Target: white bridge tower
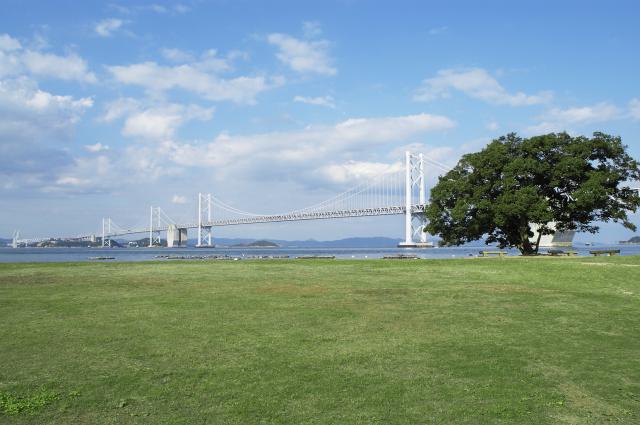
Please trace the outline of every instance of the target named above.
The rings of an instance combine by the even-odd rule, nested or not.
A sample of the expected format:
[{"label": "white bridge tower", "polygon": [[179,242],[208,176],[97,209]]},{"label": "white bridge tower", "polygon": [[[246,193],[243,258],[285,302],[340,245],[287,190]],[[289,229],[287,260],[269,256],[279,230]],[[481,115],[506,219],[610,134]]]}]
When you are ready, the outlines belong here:
[{"label": "white bridge tower", "polygon": [[12,248],[18,248],[19,244],[20,232],[19,230],[15,230],[13,234],[12,242],[11,244]]},{"label": "white bridge tower", "polygon": [[[397,245],[400,247],[407,248],[420,248],[433,247],[432,243],[427,241],[427,235],[424,229],[426,221],[423,210],[426,203],[426,191],[424,173],[424,159],[422,153],[416,155],[407,151],[405,154],[405,240]],[[414,196],[417,190],[417,204],[421,206],[420,211],[416,213],[412,211],[415,204]],[[415,237],[419,241],[414,241]]]},{"label": "white bridge tower", "polygon": [[214,246],[212,240],[212,198],[211,194],[206,194],[198,193],[198,218],[197,239],[197,243],[196,247],[207,248],[213,248]]},{"label": "white bridge tower", "polygon": [[149,243],[148,247],[161,246],[161,240],[160,229],[162,225],[161,218],[161,208],[150,206],[150,214],[149,237]]},{"label": "white bridge tower", "polygon": [[102,234],[101,247],[104,248],[111,248],[111,240],[110,235],[112,231],[112,223],[111,218],[103,218],[102,221]]}]

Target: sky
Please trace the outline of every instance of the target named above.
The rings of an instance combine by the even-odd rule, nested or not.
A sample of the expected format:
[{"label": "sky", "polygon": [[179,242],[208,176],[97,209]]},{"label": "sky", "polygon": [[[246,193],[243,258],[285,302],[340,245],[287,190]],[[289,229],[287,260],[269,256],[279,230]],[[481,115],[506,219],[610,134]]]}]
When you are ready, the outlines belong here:
[{"label": "sky", "polygon": [[[0,236],[8,237],[19,228],[23,237],[62,236],[99,232],[102,217],[110,217],[120,226],[146,225],[150,206],[160,206],[173,219],[195,221],[197,192],[209,193],[242,210],[266,214],[298,209],[326,199],[400,164],[407,149],[452,167],[463,154],[479,150],[494,138],[513,131],[525,136],[562,131],[585,135],[600,131],[621,136],[633,156],[640,159],[640,25],[640,5],[633,1],[448,1],[239,1],[125,2],[0,0]],[[404,237],[402,216],[216,228],[213,236],[326,240],[357,236]],[[578,235],[577,240],[617,241],[634,235],[619,224],[604,224],[600,235]],[[428,188],[435,183],[442,169],[426,166]],[[640,226],[640,213],[632,218]]]}]

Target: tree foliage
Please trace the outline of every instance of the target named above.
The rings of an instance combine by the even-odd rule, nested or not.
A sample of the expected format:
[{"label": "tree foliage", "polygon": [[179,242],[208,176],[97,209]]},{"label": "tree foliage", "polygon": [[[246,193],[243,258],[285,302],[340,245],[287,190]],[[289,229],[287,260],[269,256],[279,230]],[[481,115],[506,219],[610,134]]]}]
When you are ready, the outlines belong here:
[{"label": "tree foliage", "polygon": [[557,231],[573,230],[595,233],[600,229],[595,223],[611,221],[621,223],[627,228],[635,230],[636,226],[630,222],[627,213],[636,211],[640,205],[640,195],[624,183],[640,179],[640,165],[628,153],[620,138],[597,132],[590,138],[581,136],[573,137],[566,133],[549,134],[524,139],[512,133],[494,140],[480,152],[464,155],[455,168],[439,178],[439,182],[431,191],[431,199],[426,214],[428,220],[427,231],[441,236],[446,245],[458,245],[487,236],[487,243],[497,242],[501,248],[516,247],[525,255],[537,253],[540,238],[531,242],[532,233],[531,224],[538,224],[541,235],[554,233],[553,222]]}]

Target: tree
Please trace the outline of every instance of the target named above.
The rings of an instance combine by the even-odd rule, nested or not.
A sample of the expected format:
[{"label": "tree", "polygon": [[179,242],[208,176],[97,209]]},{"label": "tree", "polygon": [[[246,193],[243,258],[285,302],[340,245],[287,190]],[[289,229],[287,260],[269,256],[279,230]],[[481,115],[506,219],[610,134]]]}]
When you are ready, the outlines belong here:
[{"label": "tree", "polygon": [[538,225],[539,235],[554,233],[553,222],[557,231],[574,230],[595,233],[600,229],[594,222],[619,222],[635,232],[636,226],[628,220],[627,212],[635,212],[640,206],[640,195],[624,183],[640,179],[640,165],[628,153],[620,138],[597,132],[590,138],[581,136],[573,137],[566,133],[550,134],[523,139],[512,133],[494,140],[480,152],[464,155],[455,167],[442,177],[431,191],[431,199],[426,211],[428,222],[426,231],[440,236],[446,245],[458,245],[487,236],[486,244],[497,242],[501,248],[516,247],[525,255],[537,254],[540,240],[530,241],[533,236],[531,224]]}]

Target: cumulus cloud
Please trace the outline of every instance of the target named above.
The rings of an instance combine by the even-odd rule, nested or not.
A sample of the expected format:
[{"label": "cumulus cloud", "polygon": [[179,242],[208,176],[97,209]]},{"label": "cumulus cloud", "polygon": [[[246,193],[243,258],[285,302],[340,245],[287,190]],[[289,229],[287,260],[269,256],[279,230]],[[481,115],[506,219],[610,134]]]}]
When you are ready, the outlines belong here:
[{"label": "cumulus cloud", "polygon": [[89,71],[86,61],[78,55],[73,53],[62,56],[51,53],[47,53],[36,50],[24,49],[18,41],[5,34],[0,36],[0,77],[14,77],[19,76],[25,73],[40,77],[82,82],[91,83],[97,82],[96,75]]},{"label": "cumulus cloud", "polygon": [[34,75],[61,79],[64,80],[72,80],[90,83],[95,83],[97,80],[94,74],[88,71],[87,62],[76,54],[72,54],[65,56],[60,56],[53,54],[30,51],[26,51],[22,56],[22,60],[29,73]]},{"label": "cumulus cloud", "polygon": [[337,70],[332,64],[333,61],[329,54],[329,42],[325,40],[306,40],[298,39],[286,34],[278,33],[272,33],[267,36],[267,42],[279,48],[276,56],[279,60],[295,71],[301,73],[312,73],[329,76],[337,75]]},{"label": "cumulus cloud", "polygon": [[121,178],[115,176],[121,176],[125,174],[123,169],[115,170],[116,165],[107,155],[98,155],[98,156],[74,158],[72,162],[61,170],[58,176],[54,179],[43,184],[41,190],[46,193],[61,194],[65,194],[69,195],[73,194],[104,193],[123,183]]},{"label": "cumulus cloud", "polygon": [[194,59],[193,55],[180,49],[174,48],[162,48],[161,51],[162,56],[166,59],[173,62],[183,63],[193,61]]},{"label": "cumulus cloud", "polygon": [[109,150],[109,146],[108,145],[104,145],[101,143],[97,143],[90,145],[86,145],[84,146],[85,150],[86,150],[93,153]]},{"label": "cumulus cloud", "polygon": [[404,166],[401,161],[390,163],[376,162],[358,161],[350,160],[340,164],[330,164],[320,167],[317,172],[320,175],[326,180],[333,183],[343,184],[355,181],[366,180],[385,174],[389,174],[403,170]]},{"label": "cumulus cloud", "polygon": [[335,108],[334,100],[332,96],[306,97],[304,96],[295,96],[293,99],[294,102],[304,103],[307,104],[327,107],[331,108]]},{"label": "cumulus cloud", "polygon": [[7,34],[0,34],[0,51],[11,51],[20,50],[22,47],[21,43],[17,39],[13,38]]},{"label": "cumulus cloud", "polygon": [[124,118],[124,125],[122,132],[123,136],[153,140],[160,140],[172,138],[179,127],[188,122],[194,120],[206,121],[212,119],[214,107],[204,108],[197,105],[167,104],[159,104],[155,101],[152,106],[132,98],[120,98],[105,104],[105,112],[99,120],[106,123],[110,123]]},{"label": "cumulus cloud", "polygon": [[623,110],[615,105],[607,102],[602,102],[595,105],[563,109],[555,107],[551,109],[541,117],[541,122],[535,125],[528,127],[525,131],[532,134],[543,133],[566,131],[571,131],[574,126],[582,126],[590,124],[609,121],[615,119],[622,118],[623,114]]},{"label": "cumulus cloud", "polygon": [[162,156],[180,166],[187,167],[207,167],[218,168],[225,173],[242,173],[246,176],[253,173],[253,177],[263,180],[288,180],[321,179],[326,182],[331,171],[337,172],[337,177],[329,180],[334,183],[351,178],[359,173],[364,176],[366,167],[352,163],[341,167],[335,165],[348,160],[357,155],[364,158],[371,156],[373,151],[428,132],[448,130],[456,124],[445,116],[425,114],[412,115],[392,117],[348,119],[333,126],[311,127],[295,131],[266,133],[250,135],[233,136],[225,133],[221,134],[209,143],[183,143],[172,141],[166,141],[160,144],[156,156]]},{"label": "cumulus cloud", "polygon": [[485,126],[486,129],[490,131],[495,131],[499,129],[500,127],[498,123],[494,121],[490,121],[492,122],[488,122]]},{"label": "cumulus cloud", "polygon": [[322,33],[322,29],[320,23],[316,21],[306,21],[304,22],[303,23],[303,32],[305,37],[308,38],[314,38],[319,37]]},{"label": "cumulus cloud", "polygon": [[0,125],[2,130],[13,129],[14,134],[10,137],[6,132],[4,136],[8,138],[21,138],[27,136],[37,137],[48,136],[58,137],[67,135],[70,130],[77,122],[86,109],[92,107],[94,101],[90,98],[82,98],[76,99],[70,96],[55,95],[40,89],[34,81],[26,78],[0,81]]},{"label": "cumulus cloud", "polygon": [[414,101],[431,101],[441,98],[446,98],[450,96],[450,90],[456,90],[462,92],[471,97],[493,104],[501,104],[513,106],[522,106],[548,103],[552,98],[552,94],[548,92],[542,92],[534,95],[530,95],[520,92],[510,93],[493,77],[486,70],[479,68],[457,70],[453,69],[446,69],[438,71],[436,76],[424,80],[413,97]]},{"label": "cumulus cloud", "polygon": [[123,26],[124,22],[123,20],[115,18],[111,18],[109,19],[105,19],[99,22],[95,25],[94,30],[99,36],[104,37],[109,37],[115,32]]},{"label": "cumulus cloud", "polygon": [[110,102],[105,103],[105,111],[104,115],[99,120],[107,123],[111,122],[138,110],[140,107],[140,103],[138,100],[131,98],[120,98]]},{"label": "cumulus cloud", "polygon": [[21,78],[0,81],[0,157],[7,159],[0,164],[0,178],[9,184],[4,187],[20,188],[29,187],[40,188],[45,182],[55,180],[56,172],[73,161],[63,144],[71,139],[76,125],[83,113],[93,105],[92,99],[57,95],[40,89],[35,81],[22,76]]},{"label": "cumulus cloud", "polygon": [[186,204],[187,202],[187,198],[184,196],[179,195],[176,194],[172,196],[171,202],[174,204]]},{"label": "cumulus cloud", "polygon": [[123,66],[112,66],[106,67],[114,78],[121,83],[140,86],[151,92],[160,93],[173,89],[181,89],[195,94],[207,100],[220,101],[226,100],[241,103],[254,103],[257,95],[262,92],[282,84],[282,80],[278,78],[269,79],[263,76],[243,76],[225,79],[216,74],[229,68],[225,61],[215,57],[215,51],[210,51],[201,61],[192,63],[173,66],[165,66],[152,62],[146,62]]},{"label": "cumulus cloud", "polygon": [[190,11],[190,8],[184,4],[178,3],[178,4],[167,6],[159,4],[152,4],[143,6],[139,6],[139,9],[144,11],[145,10],[154,12],[160,14],[184,14]]},{"label": "cumulus cloud", "polygon": [[186,122],[193,120],[199,120],[203,121],[210,120],[213,114],[213,108],[203,108],[196,105],[190,105],[186,106],[177,104],[170,104],[165,106],[148,108],[143,110],[137,111],[128,116],[122,130],[122,135],[130,137],[138,137],[156,140],[170,139],[174,136],[176,129]]}]

